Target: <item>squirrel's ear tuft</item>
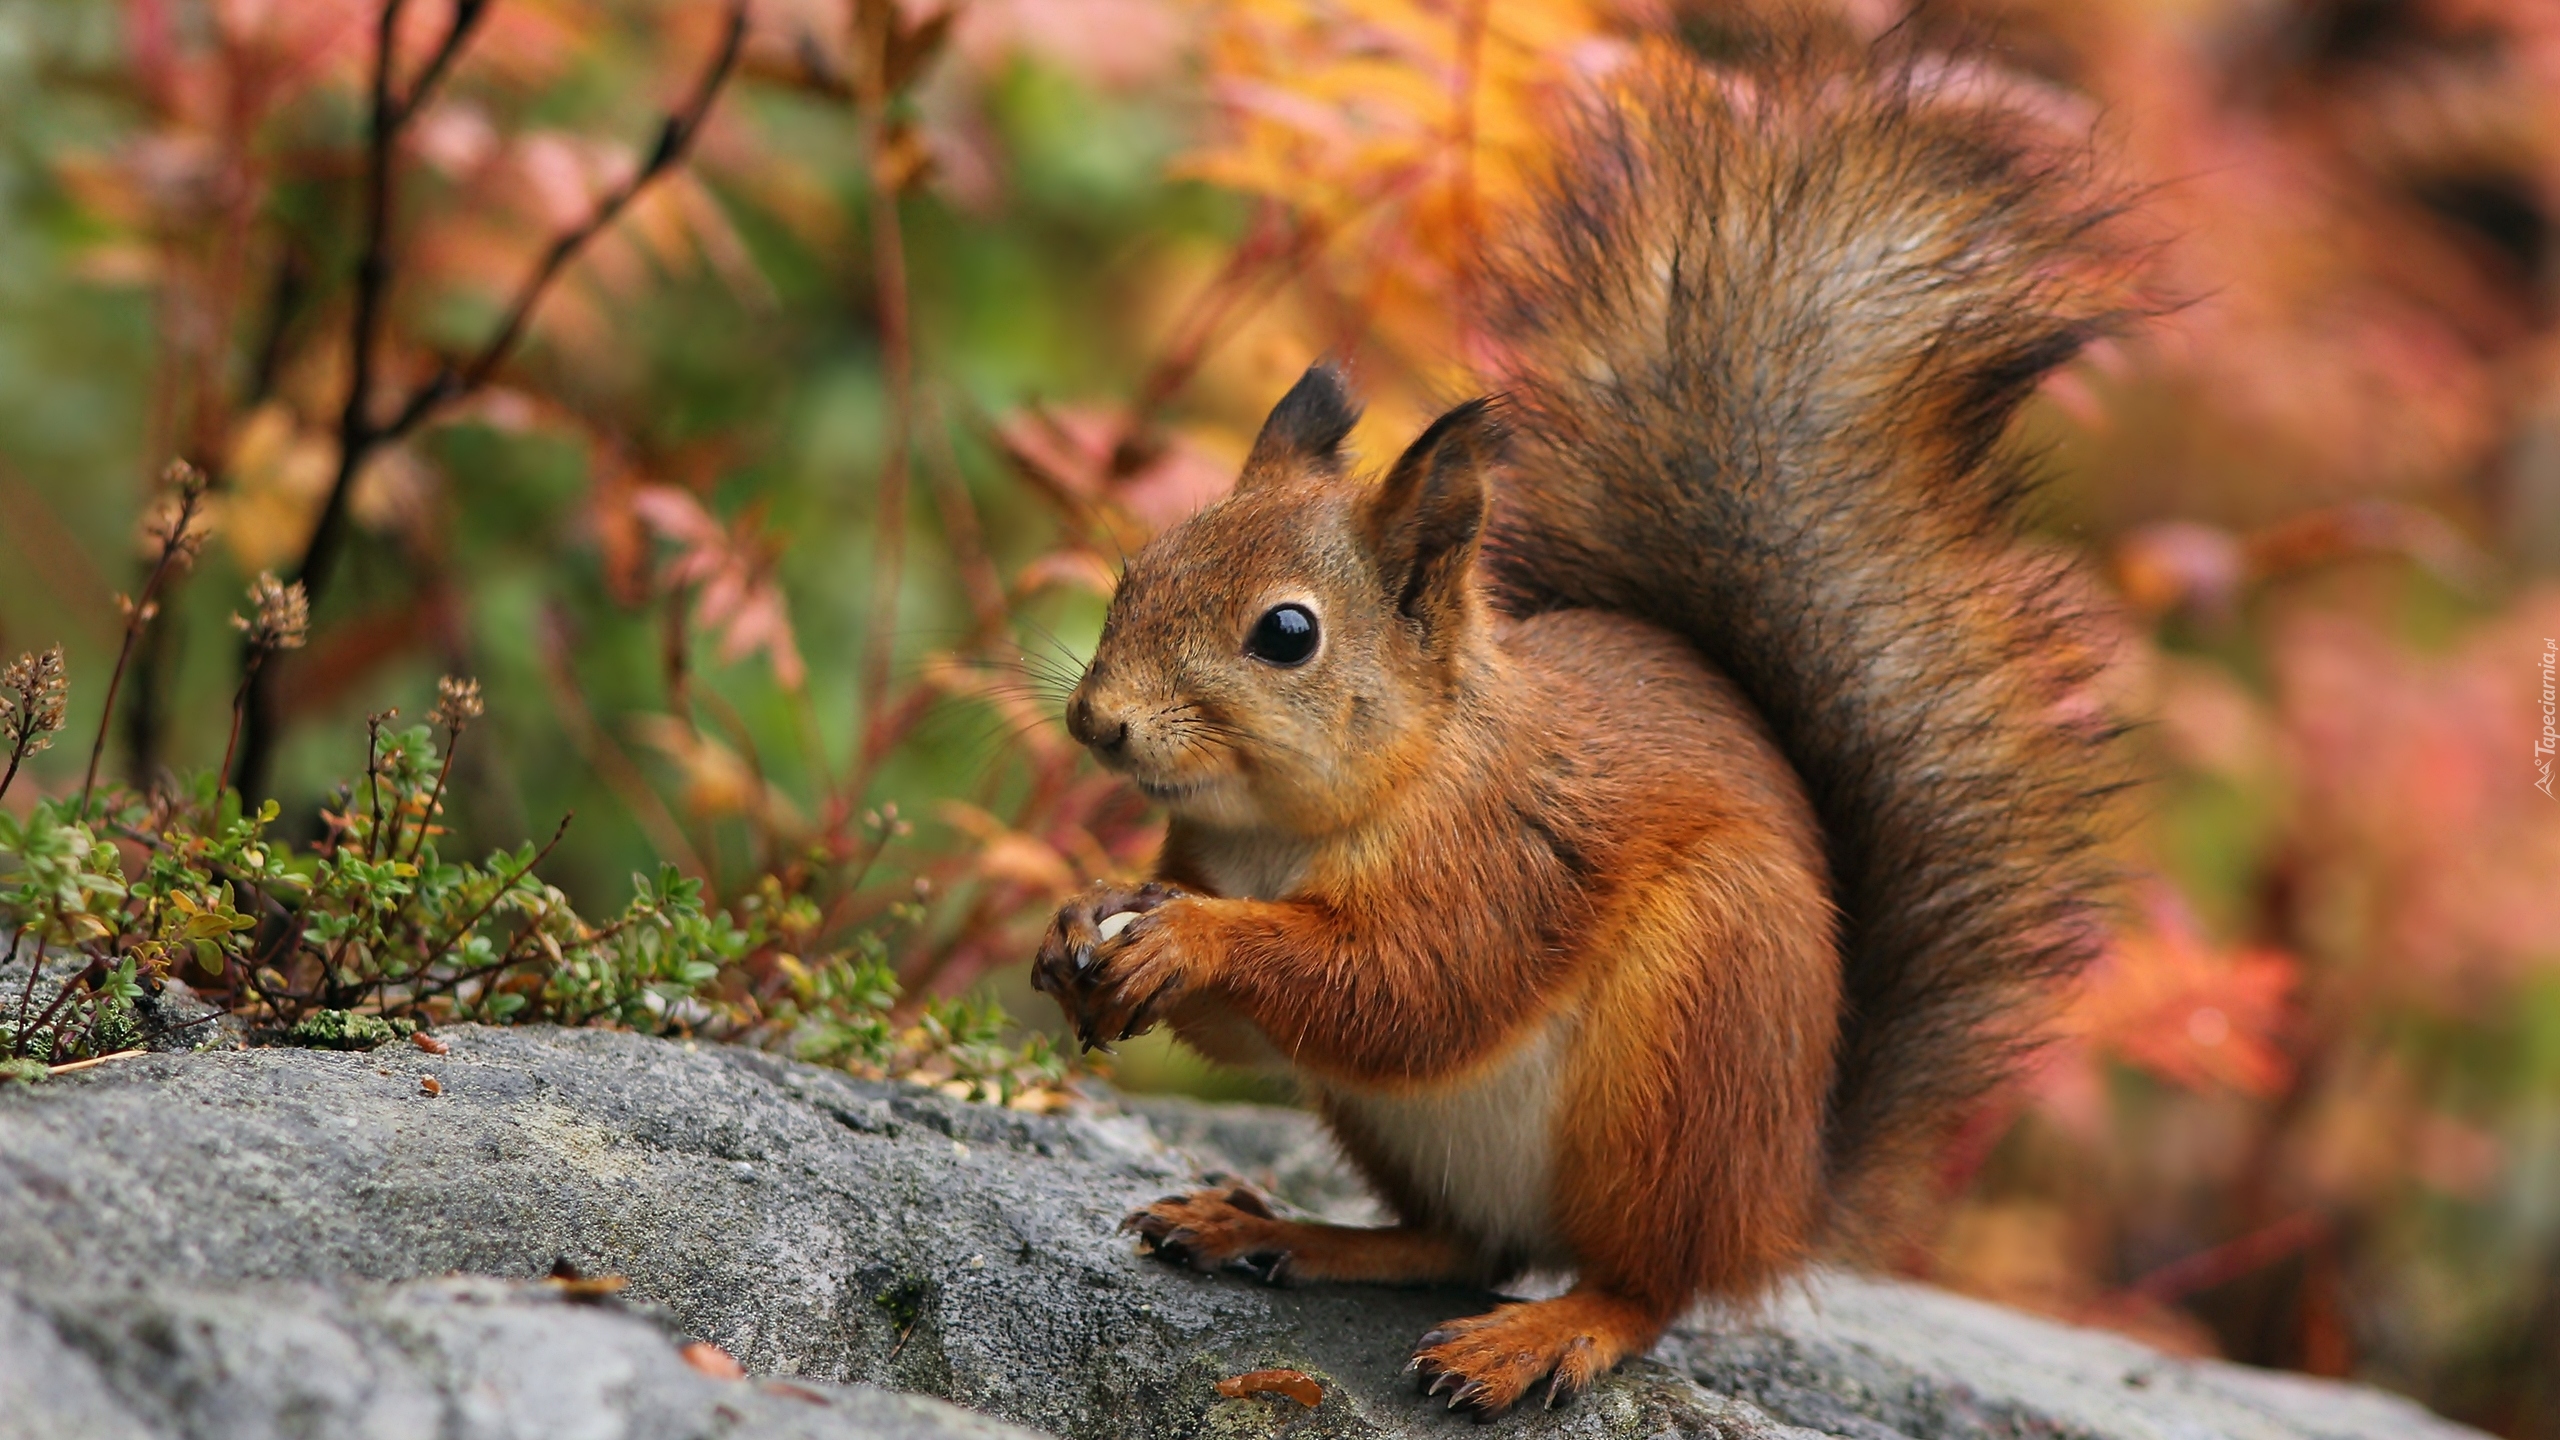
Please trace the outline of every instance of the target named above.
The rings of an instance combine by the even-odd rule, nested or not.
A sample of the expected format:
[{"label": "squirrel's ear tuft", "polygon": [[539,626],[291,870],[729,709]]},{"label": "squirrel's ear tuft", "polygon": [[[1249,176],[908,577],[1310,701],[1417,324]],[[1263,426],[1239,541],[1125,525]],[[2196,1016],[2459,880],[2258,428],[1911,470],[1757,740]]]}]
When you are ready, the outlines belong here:
[{"label": "squirrel's ear tuft", "polygon": [[1437,637],[1464,615],[1488,501],[1487,472],[1501,453],[1507,431],[1499,405],[1488,397],[1460,404],[1437,419],[1398,459],[1367,504],[1363,525],[1381,579],[1400,612]]},{"label": "squirrel's ear tuft", "polygon": [[1341,468],[1341,447],[1360,417],[1361,407],[1351,396],[1342,372],[1329,361],[1312,365],[1273,409],[1259,433],[1240,475],[1238,489],[1300,472],[1311,467],[1335,472]]}]

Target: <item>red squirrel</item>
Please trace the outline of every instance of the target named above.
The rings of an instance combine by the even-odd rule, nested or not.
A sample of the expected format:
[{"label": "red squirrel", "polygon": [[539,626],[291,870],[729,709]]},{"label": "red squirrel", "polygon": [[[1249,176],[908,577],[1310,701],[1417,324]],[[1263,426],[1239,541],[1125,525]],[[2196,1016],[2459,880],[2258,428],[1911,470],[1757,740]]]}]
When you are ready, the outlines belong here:
[{"label": "red squirrel", "polygon": [[1158,1257],[1275,1280],[1496,1283],[1530,1269],[1571,1272],[1570,1292],[1452,1321],[1421,1337],[1412,1368],[1452,1406],[1498,1415],[1542,1384],[1550,1405],[1647,1347],[1695,1300],[1747,1302],[1810,1259],[1888,1234],[1951,1127],[2011,1069],[2037,1000],[2099,943],[2108,729],[2071,703],[2092,671],[2071,573],[2020,544],[2022,469],[2001,438],[2036,383],[2119,318],[2087,273],[2110,211],[2030,145],[2016,116],[1927,94],[1912,64],[1797,45],[1733,66],[1649,53],[1575,127],[1535,214],[1493,259],[1485,326],[1507,360],[1495,397],[1457,405],[1374,478],[1344,453],[1358,410],[1335,369],[1310,369],[1269,415],[1232,491],[1131,558],[1066,717],[1073,736],[1171,816],[1156,878],[1091,886],[1058,911],[1033,973],[1091,1045],[1165,1025],[1210,1057],[1291,1071],[1398,1223],[1361,1229],[1283,1219],[1245,1188],[1214,1188],[1148,1205],[1128,1221]]}]

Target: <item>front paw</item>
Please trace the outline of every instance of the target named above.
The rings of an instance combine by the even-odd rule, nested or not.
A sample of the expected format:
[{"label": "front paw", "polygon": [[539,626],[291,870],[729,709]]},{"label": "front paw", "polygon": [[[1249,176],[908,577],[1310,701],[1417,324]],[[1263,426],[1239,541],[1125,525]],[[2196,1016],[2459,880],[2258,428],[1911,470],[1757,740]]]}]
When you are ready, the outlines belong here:
[{"label": "front paw", "polygon": [[1071,1012],[1081,1041],[1088,1049],[1126,1041],[1158,1024],[1193,986],[1202,961],[1187,942],[1183,921],[1190,917],[1196,902],[1172,899],[1126,923],[1116,934],[1097,940],[1081,973]]},{"label": "front paw", "polygon": [[1071,1019],[1077,1019],[1099,947],[1122,934],[1122,927],[1133,922],[1115,917],[1144,915],[1184,892],[1160,882],[1131,885],[1109,881],[1091,884],[1060,906],[1037,951],[1032,976],[1034,988],[1057,998]]},{"label": "front paw", "polygon": [[1288,1280],[1290,1265],[1290,1223],[1279,1220],[1262,1198],[1240,1185],[1166,1197],[1126,1217],[1121,1228],[1137,1233],[1146,1253],[1171,1263],[1206,1270],[1225,1268],[1275,1286]]}]

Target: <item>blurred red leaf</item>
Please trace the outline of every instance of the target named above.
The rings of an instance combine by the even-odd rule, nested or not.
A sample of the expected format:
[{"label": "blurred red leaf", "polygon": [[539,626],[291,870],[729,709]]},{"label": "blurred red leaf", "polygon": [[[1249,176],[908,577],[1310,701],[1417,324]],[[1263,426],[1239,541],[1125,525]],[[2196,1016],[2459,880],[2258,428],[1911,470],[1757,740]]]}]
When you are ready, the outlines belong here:
[{"label": "blurred red leaf", "polygon": [[2077,992],[2059,1027],[2067,1046],[2047,1067],[2042,1086],[2045,1098],[2083,1128],[2097,1123],[2085,1067],[2093,1058],[2113,1058],[2189,1088],[2225,1087],[2251,1096],[2273,1095],[2291,1073],[2281,1039],[2293,1016],[2292,998],[2302,976],[2298,959],[2268,947],[2222,947],[2211,942],[2180,898],[2164,884],[2154,883],[2147,895],[2141,927],[2119,936]]},{"label": "blurred red leaf", "polygon": [[639,488],[630,499],[631,508],[652,531],[677,547],[662,573],[663,584],[695,589],[694,623],[719,635],[719,657],[732,664],[761,650],[769,657],[777,682],[794,691],[805,685],[807,669],[797,647],[786,600],[773,573],[781,542],[762,534],[751,514],[725,527],[690,493],[666,485]]}]

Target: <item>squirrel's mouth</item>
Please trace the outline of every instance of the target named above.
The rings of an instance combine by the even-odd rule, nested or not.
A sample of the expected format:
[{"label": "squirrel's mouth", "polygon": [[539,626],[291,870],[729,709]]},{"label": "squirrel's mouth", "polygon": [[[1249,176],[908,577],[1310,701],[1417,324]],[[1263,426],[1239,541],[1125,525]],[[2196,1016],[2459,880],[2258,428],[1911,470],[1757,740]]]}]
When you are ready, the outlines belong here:
[{"label": "squirrel's mouth", "polygon": [[1141,792],[1159,804],[1172,804],[1199,794],[1208,787],[1208,782],[1201,780],[1159,780],[1131,776],[1131,781]]},{"label": "squirrel's mouth", "polygon": [[1149,773],[1155,769],[1142,758],[1122,751],[1107,750],[1088,746],[1104,768],[1117,774],[1152,801],[1168,805],[1194,797],[1212,788],[1219,777],[1195,774],[1188,776]]}]

